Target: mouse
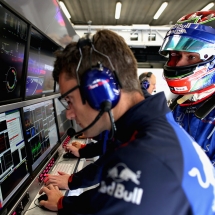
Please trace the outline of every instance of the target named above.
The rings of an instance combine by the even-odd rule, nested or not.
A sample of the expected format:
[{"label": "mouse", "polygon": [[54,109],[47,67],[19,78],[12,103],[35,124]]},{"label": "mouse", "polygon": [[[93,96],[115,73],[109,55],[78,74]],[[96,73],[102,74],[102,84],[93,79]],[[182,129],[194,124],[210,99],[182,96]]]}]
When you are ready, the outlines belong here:
[{"label": "mouse", "polygon": [[[47,201],[48,200],[48,196],[45,194],[43,194],[39,196],[38,199],[39,202],[43,200]],[[51,211],[45,207],[40,205],[39,207],[44,210],[46,210]]]},{"label": "mouse", "polygon": [[43,200],[47,201],[48,200],[48,196],[45,194],[43,194],[39,196],[38,199],[39,202]]},{"label": "mouse", "polygon": [[76,156],[71,153],[68,152],[64,154],[63,157],[64,158],[78,158]]}]

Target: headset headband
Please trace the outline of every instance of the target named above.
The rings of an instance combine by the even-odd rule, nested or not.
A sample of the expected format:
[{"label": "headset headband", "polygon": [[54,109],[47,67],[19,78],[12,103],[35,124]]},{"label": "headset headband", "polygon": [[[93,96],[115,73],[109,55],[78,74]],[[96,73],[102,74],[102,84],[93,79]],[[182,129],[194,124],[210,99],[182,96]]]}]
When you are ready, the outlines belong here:
[{"label": "headset headband", "polygon": [[148,72],[146,75],[147,78],[150,78],[152,74],[152,72]]}]

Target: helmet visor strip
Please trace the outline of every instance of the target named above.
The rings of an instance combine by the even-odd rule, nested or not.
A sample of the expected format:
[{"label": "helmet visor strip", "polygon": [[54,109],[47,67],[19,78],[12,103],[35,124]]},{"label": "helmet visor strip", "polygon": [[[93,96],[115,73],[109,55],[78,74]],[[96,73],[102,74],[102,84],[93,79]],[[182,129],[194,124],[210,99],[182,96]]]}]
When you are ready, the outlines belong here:
[{"label": "helmet visor strip", "polygon": [[166,37],[160,49],[160,54],[168,58],[170,50],[171,51],[192,52],[199,53],[201,61],[202,60],[206,60],[214,54],[215,49],[215,45],[201,40],[185,36],[179,35],[171,35],[173,36]]}]

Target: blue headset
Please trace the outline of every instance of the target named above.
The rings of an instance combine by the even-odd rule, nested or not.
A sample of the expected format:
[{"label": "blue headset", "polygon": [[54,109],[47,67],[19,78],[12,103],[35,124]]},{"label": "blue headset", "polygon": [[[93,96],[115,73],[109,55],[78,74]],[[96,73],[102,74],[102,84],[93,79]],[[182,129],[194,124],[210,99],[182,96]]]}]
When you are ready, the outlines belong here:
[{"label": "blue headset", "polygon": [[[87,101],[92,108],[100,111],[102,110],[106,112],[110,110],[116,106],[120,98],[120,91],[121,85],[118,78],[114,68],[108,56],[96,50],[94,46],[92,41],[88,38],[84,38],[80,39],[77,45],[78,46],[81,57],[76,71],[77,77],[78,84],[80,85],[80,90],[83,102]],[[107,68],[102,66],[102,64],[98,62],[99,64],[86,71],[80,81],[79,80],[78,70],[80,66],[82,59],[82,52],[81,48],[86,45],[91,47],[91,52],[94,51],[103,56],[107,58],[112,68],[112,71]]]},{"label": "blue headset", "polygon": [[148,78],[150,78],[152,74],[152,72],[148,72],[144,78],[143,79],[141,83],[141,87],[146,90],[149,88],[150,85],[150,81],[149,83]]}]

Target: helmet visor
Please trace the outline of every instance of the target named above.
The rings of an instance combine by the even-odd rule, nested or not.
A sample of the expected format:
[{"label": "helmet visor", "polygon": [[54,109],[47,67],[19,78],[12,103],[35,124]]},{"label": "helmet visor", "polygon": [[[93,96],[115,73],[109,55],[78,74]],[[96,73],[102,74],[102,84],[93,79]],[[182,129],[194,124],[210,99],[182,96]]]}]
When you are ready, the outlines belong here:
[{"label": "helmet visor", "polygon": [[204,41],[188,37],[179,35],[174,35],[172,36],[166,37],[159,51],[160,54],[166,57],[168,57],[168,56],[169,51],[177,51],[192,52],[196,52],[200,54],[200,58],[203,60],[205,60],[205,54],[208,54],[206,55],[211,56],[213,52],[214,55],[214,44],[208,43]]}]

